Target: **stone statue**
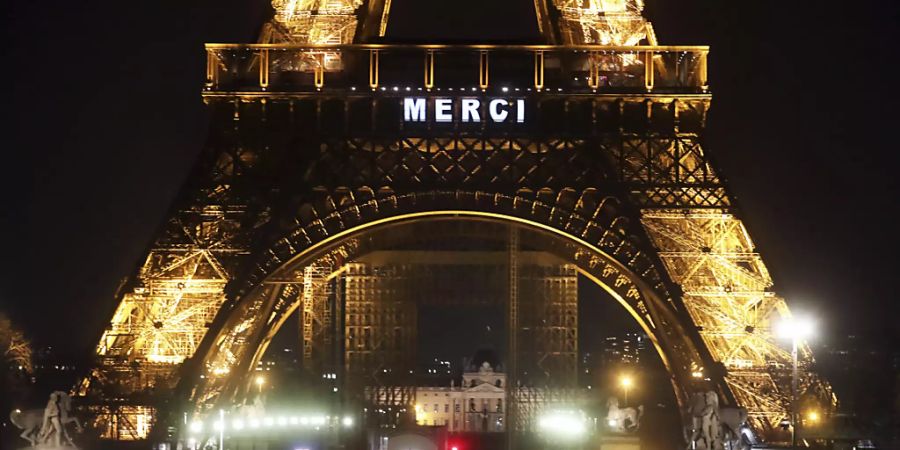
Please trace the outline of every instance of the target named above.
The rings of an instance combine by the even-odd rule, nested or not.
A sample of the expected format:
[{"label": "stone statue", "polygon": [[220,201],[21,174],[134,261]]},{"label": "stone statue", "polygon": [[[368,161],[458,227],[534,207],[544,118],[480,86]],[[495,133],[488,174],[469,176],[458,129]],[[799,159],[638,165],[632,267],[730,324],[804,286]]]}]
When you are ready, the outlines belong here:
[{"label": "stone statue", "polygon": [[720,407],[717,393],[713,391],[693,393],[689,401],[687,412],[685,435],[689,450],[745,450],[750,448],[748,440],[744,438],[744,432],[748,415],[744,408],[730,407]]},{"label": "stone statue", "polygon": [[60,391],[54,391],[50,396],[45,410],[35,409],[26,411],[14,410],[10,415],[10,421],[17,427],[23,430],[20,436],[29,442],[34,449],[49,449],[76,448],[66,429],[67,424],[74,423],[78,432],[82,432],[83,428],[77,418],[71,415],[71,399],[67,393]]},{"label": "stone statue", "polygon": [[720,429],[725,450],[749,450],[752,444],[744,433],[748,427],[747,423],[748,413],[745,408],[731,407],[724,407],[719,410]]},{"label": "stone statue", "polygon": [[713,391],[698,392],[691,395],[687,410],[686,428],[685,432],[689,450],[718,450],[722,448],[719,442],[719,420],[718,395]]},{"label": "stone statue", "polygon": [[643,414],[643,406],[622,408],[619,407],[619,400],[615,397],[610,397],[607,403],[608,411],[606,419],[607,423],[614,432],[619,433],[632,433],[638,430],[640,424],[640,420]]}]

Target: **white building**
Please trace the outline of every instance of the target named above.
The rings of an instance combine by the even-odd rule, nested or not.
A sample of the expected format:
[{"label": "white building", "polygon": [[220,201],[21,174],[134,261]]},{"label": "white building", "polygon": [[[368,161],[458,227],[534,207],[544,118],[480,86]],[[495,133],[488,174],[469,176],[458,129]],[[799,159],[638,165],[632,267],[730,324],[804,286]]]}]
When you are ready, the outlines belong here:
[{"label": "white building", "polygon": [[417,387],[415,396],[416,424],[428,426],[446,426],[449,432],[504,432],[505,420],[506,374],[493,371],[489,363],[484,362],[477,372],[464,372],[461,386],[455,386],[452,382],[450,387]]}]

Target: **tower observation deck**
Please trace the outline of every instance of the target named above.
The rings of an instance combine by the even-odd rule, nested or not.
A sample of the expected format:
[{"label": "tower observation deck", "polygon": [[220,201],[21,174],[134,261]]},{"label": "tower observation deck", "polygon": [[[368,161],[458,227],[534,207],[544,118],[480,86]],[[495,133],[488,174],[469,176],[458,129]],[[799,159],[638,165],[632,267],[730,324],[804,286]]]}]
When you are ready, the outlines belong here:
[{"label": "tower observation deck", "polygon": [[[202,95],[213,117],[209,140],[186,187],[118,300],[118,306],[96,350],[97,366],[77,389],[95,408],[109,438],[144,439],[159,410],[158,396],[173,391],[197,412],[241,401],[251,389],[250,372],[288,316],[298,309],[309,315],[306,332],[314,342],[317,305],[326,308],[333,289],[324,285],[368,252],[386,250],[371,243],[384,226],[405,221],[456,218],[499,221],[521,228],[515,238],[538,249],[545,233],[565,242],[547,250],[606,288],[644,328],[666,365],[680,402],[697,389],[715,389],[724,403],[746,407],[756,433],[778,440],[778,424],[789,415],[791,352],[772,335],[773,323],[790,315],[753,243],[732,196],[701,142],[711,99],[707,70],[708,46],[659,46],[653,28],[642,16],[642,0],[533,1],[543,44],[491,44],[389,43],[386,39],[392,0],[272,0],[276,13],[255,44],[207,44],[206,82]],[[800,348],[801,390],[807,400],[831,407],[835,401],[828,384],[809,370],[814,358],[805,344]]]}]

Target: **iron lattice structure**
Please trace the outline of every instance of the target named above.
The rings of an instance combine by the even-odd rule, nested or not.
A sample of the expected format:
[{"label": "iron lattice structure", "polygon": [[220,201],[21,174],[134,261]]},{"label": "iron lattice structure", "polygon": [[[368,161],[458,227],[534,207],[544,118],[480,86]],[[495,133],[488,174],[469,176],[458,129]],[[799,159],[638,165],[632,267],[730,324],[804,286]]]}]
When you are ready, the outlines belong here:
[{"label": "iron lattice structure", "polygon": [[[785,302],[772,291],[772,282],[729,193],[701,142],[710,100],[706,71],[707,47],[658,47],[651,25],[641,17],[642,2],[633,0],[535,1],[537,23],[547,45],[394,45],[382,42],[388,26],[390,1],[275,1],[276,18],[264,28],[259,44],[207,44],[207,82],[203,95],[213,117],[210,138],[191,179],[135,273],[117,297],[118,305],[96,349],[98,365],[77,389],[117,423],[147,423],[160,395],[175,390],[200,412],[211,405],[237,401],[249,391],[249,374],[277,331],[294,311],[301,310],[305,359],[335,366],[334,318],[365,305],[348,303],[345,313],[328,309],[337,295],[351,295],[370,274],[352,263],[393,238],[385,224],[433,220],[506,221],[519,241],[550,252],[605,288],[647,331],[668,368],[679,400],[693,389],[714,387],[726,403],[748,407],[756,431],[773,436],[779,421],[787,415],[789,355],[772,334],[772,322],[790,314]],[[412,95],[424,98],[524,99],[528,111],[526,124],[449,121],[404,122],[402,98]],[[829,387],[812,372],[812,354],[802,346],[803,389],[825,403],[835,403]],[[563,367],[574,349],[560,345],[545,356]],[[515,286],[509,293],[516,321],[528,319]],[[117,436],[145,437],[146,427],[123,432],[115,425]],[[516,251],[510,250],[510,274],[519,277]]]}]

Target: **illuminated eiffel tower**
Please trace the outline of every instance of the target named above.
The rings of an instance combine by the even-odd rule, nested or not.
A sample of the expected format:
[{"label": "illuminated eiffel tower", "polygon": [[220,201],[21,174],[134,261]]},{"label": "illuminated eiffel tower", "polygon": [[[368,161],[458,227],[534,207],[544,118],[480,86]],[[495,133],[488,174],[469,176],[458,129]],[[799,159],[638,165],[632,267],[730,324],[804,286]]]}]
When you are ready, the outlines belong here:
[{"label": "illuminated eiffel tower", "polygon": [[[700,142],[711,97],[707,83],[707,47],[659,46],[651,24],[642,17],[643,0],[534,0],[535,14],[545,45],[395,45],[385,40],[392,0],[273,0],[275,18],[265,25],[258,44],[207,44],[207,81],[203,96],[213,118],[209,141],[190,180],[139,267],[118,296],[119,305],[97,347],[98,365],[78,390],[94,403],[107,437],[136,440],[148,436],[157,406],[153,397],[181,385],[194,405],[224,404],[246,394],[249,376],[272,337],[295,309],[302,311],[305,360],[317,359],[315,348],[333,341],[329,321],[333,274],[376,245],[358,234],[362,229],[389,241],[380,224],[448,215],[495,220],[524,227],[514,239],[538,242],[535,229],[567,240],[553,252],[605,287],[647,331],[671,373],[678,399],[706,385],[717,390],[725,403],[747,407],[755,431],[772,437],[789,410],[791,352],[773,335],[772,324],[790,314],[786,302],[772,290],[773,283],[730,194]],[[827,408],[836,402],[828,385],[809,369],[814,360],[807,345],[800,346],[801,392]]]}]

